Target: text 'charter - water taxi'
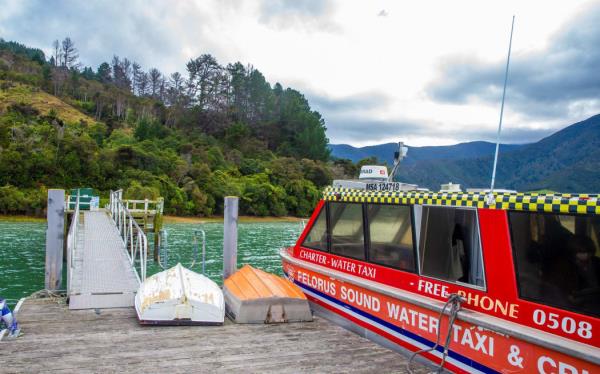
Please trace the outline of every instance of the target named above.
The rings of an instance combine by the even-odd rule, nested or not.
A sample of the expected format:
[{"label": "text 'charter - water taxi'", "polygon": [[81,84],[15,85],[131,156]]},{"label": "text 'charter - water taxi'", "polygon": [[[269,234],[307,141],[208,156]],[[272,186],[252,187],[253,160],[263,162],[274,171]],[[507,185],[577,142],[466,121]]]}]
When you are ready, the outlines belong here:
[{"label": "text 'charter - water taxi'", "polygon": [[[379,181],[334,181],[334,185],[326,189],[307,226],[295,245],[281,251],[284,271],[305,293],[315,311],[373,340],[401,351],[415,352],[453,372],[522,372],[590,374],[600,372],[600,203],[597,195],[519,193],[512,191],[494,192],[491,200],[489,191],[463,192],[451,185],[438,193],[383,179]],[[448,312],[441,316],[442,307]]]}]

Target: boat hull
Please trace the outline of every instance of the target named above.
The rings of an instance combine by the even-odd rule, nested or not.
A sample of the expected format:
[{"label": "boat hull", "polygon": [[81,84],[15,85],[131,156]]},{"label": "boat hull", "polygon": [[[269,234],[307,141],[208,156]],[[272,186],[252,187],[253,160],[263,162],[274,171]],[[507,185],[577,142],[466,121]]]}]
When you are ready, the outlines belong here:
[{"label": "boat hull", "polygon": [[[316,313],[368,338],[398,351],[406,353],[430,348],[435,345],[438,329],[440,333],[440,343],[445,341],[448,329],[448,318],[444,316],[440,324],[439,315],[440,302],[423,297],[420,303],[412,303],[402,299],[391,297],[388,292],[379,292],[361,286],[346,279],[337,279],[334,271],[303,263],[303,261],[283,256],[284,271],[305,293]],[[598,364],[578,357],[574,357],[518,338],[511,334],[501,333],[461,319],[457,319],[450,333],[449,353],[443,368],[460,373],[530,372],[549,373],[554,372],[587,374],[600,372]],[[436,365],[441,362],[443,348],[439,345],[436,350],[420,355]],[[474,314],[465,310],[463,314]],[[430,301],[432,308],[426,307]],[[553,339],[550,334],[542,333]]]}]

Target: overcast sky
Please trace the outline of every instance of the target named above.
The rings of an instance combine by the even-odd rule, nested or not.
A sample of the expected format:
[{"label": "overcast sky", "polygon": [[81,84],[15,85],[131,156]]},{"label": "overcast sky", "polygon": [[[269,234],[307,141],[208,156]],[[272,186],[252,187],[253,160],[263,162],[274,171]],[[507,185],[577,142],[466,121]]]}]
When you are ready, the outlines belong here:
[{"label": "overcast sky", "polygon": [[157,67],[164,73],[184,72],[187,60],[204,53],[213,54],[221,64],[238,61],[252,64],[273,84],[277,82],[300,90],[324,117],[331,143],[349,143],[357,146],[403,140],[411,145],[438,145],[477,140],[495,140],[499,117],[503,78],[512,14],[516,19],[502,138],[504,142],[519,143],[536,141],[561,128],[600,112],[600,3],[596,1],[407,1],[232,0],[162,1],[68,1],[0,0],[0,37],[50,51],[51,41],[69,36],[76,42],[83,64],[95,67],[117,55],[138,61],[144,68]]}]

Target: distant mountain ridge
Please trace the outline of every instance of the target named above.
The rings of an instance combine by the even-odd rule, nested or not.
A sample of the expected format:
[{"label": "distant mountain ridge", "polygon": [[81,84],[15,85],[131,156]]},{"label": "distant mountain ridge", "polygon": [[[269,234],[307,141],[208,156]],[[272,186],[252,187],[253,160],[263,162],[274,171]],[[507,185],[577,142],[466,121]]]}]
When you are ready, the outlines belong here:
[{"label": "distant mountain ridge", "polygon": [[[502,145],[500,153],[495,187],[527,191],[546,189],[562,192],[587,193],[600,193],[600,113],[580,122],[571,125],[535,143],[520,145]],[[493,159],[493,143],[485,142],[473,142],[444,147],[409,147],[408,156],[401,165],[398,178],[403,181],[438,190],[441,184],[451,182],[461,184],[463,188],[487,188],[490,183]],[[393,156],[396,144],[390,143],[371,147],[382,152],[381,158],[390,163],[391,157],[383,154],[387,146]],[[359,148],[356,157],[362,158],[366,147]],[[332,155],[338,158],[337,145],[332,145]],[[367,155],[380,157],[378,153],[372,153]]]},{"label": "distant mountain ridge", "polygon": [[[495,143],[480,141],[473,141],[447,146],[431,146],[415,147],[409,146],[408,156],[402,163],[406,165],[412,165],[419,161],[426,160],[453,159],[461,159],[493,155],[495,148]],[[393,156],[398,147],[398,143],[385,143],[377,145],[361,147],[355,147],[345,144],[330,144],[329,147],[333,156],[337,158],[348,159],[357,162],[365,158],[374,156],[381,162],[387,162],[389,166],[393,164]],[[515,144],[501,144],[501,152],[510,152],[518,149],[524,146]]]}]

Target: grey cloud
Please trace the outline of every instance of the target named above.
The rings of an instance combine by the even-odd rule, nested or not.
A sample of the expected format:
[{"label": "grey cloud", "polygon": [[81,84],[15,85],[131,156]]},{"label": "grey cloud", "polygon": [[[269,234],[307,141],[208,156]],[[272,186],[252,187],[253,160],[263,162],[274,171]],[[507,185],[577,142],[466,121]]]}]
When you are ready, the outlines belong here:
[{"label": "grey cloud", "polygon": [[[337,143],[352,142],[358,140],[368,140],[373,142],[388,141],[391,137],[399,140],[410,137],[447,138],[455,139],[460,142],[478,140],[496,142],[496,133],[495,129],[483,130],[484,126],[471,126],[459,129],[447,127],[440,123],[428,123],[416,121],[388,121],[363,119],[346,116],[335,116],[327,119],[328,137]],[[501,143],[519,144],[535,142],[554,133],[557,129],[534,129],[514,126],[503,129]]]},{"label": "grey cloud", "polygon": [[[565,25],[551,42],[551,46],[543,51],[520,56],[513,56],[509,73],[509,84],[507,92],[507,105],[530,118],[551,118],[568,113],[570,108],[578,103],[587,103],[591,110],[600,110],[600,106],[597,100],[600,96],[600,49],[596,48],[600,45],[600,5],[594,5]],[[467,57],[450,57],[441,65],[441,76],[428,88],[428,92],[434,100],[455,103],[466,103],[477,99],[493,103],[499,103],[501,98],[505,60],[492,64],[486,64]]]},{"label": "grey cloud", "polygon": [[309,31],[316,29],[322,31],[338,31],[339,27],[332,21],[331,17],[334,11],[334,6],[331,1],[323,0],[264,0],[260,8],[259,21],[265,24],[278,29],[295,28],[303,28]]},{"label": "grey cloud", "polygon": [[342,98],[332,98],[328,96],[314,93],[307,89],[302,90],[309,101],[310,105],[322,113],[334,115],[350,111],[375,109],[387,105],[391,100],[389,97],[382,93],[378,92],[367,92],[353,95]]},{"label": "grey cloud", "polygon": [[185,68],[182,56],[182,46],[198,48],[199,54],[208,52],[218,55],[221,47],[206,36],[207,17],[197,10],[192,2],[183,2],[145,1],[135,0],[123,2],[79,1],[55,1],[30,0],[19,3],[21,10],[7,18],[0,17],[5,35],[0,36],[6,39],[18,41],[29,46],[41,48],[49,52],[52,41],[69,36],[74,40],[83,64],[97,67],[101,62],[110,60],[114,54],[138,61],[146,68],[157,67],[165,73],[170,73],[177,69],[181,70]]},{"label": "grey cloud", "polygon": [[335,139],[335,143],[354,142],[357,140],[366,140],[375,142],[384,140],[396,136],[401,137],[407,134],[413,135],[422,132],[423,128],[419,124],[406,121],[385,121],[364,119],[348,117],[335,117],[328,118],[326,124],[328,129],[327,134],[330,139]]},{"label": "grey cloud", "polygon": [[[409,137],[450,138],[465,141],[482,140],[495,142],[497,134],[496,129],[488,124],[472,125],[459,128],[446,126],[445,123],[425,120],[401,120],[389,121],[369,119],[362,113],[379,109],[383,110],[393,101],[381,92],[366,92],[337,99],[318,94],[305,87],[300,90],[305,93],[312,108],[319,111],[326,120],[327,131],[328,137],[336,142],[347,142],[366,141],[375,142],[398,138]],[[512,124],[504,127],[502,134],[502,143],[527,143],[534,142],[555,132],[557,128],[533,129]]]}]

